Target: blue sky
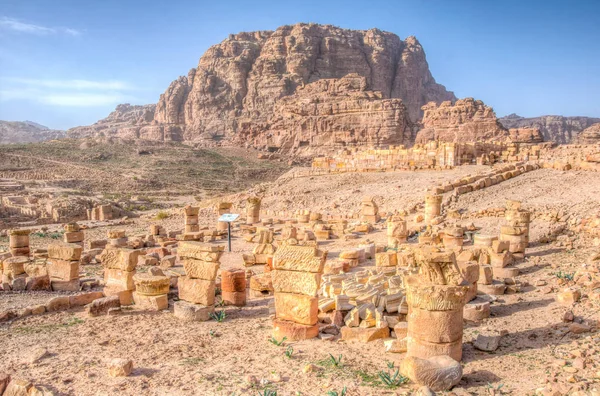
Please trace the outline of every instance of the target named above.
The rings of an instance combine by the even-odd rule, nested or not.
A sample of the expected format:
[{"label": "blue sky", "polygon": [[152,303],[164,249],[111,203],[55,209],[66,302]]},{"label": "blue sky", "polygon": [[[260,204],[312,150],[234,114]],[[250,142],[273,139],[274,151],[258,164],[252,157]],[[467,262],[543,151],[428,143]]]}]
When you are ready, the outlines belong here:
[{"label": "blue sky", "polygon": [[600,116],[600,1],[513,1],[423,0],[401,1],[222,1],[136,1],[0,0],[0,120],[30,120],[59,129],[90,124],[107,115],[119,103],[145,104],[155,102],[171,81],[197,65],[199,58],[208,47],[225,39],[229,33],[257,30],[272,30],[282,25],[300,22],[328,23],[350,29],[368,29],[374,27],[395,33],[401,37],[416,36],[424,47],[433,76],[459,97],[474,97],[493,107],[499,116],[515,112],[526,117],[549,114]]}]

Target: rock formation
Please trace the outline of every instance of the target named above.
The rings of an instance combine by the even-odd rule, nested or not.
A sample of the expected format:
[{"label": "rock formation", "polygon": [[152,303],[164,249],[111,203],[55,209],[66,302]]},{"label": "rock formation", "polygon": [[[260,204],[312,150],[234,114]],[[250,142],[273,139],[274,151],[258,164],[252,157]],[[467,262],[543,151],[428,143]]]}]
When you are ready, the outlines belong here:
[{"label": "rock formation", "polygon": [[212,47],[201,57],[198,67],[174,81],[159,99],[152,120],[150,110],[139,118],[119,124],[114,121],[120,109],[93,126],[73,129],[68,133],[78,136],[93,133],[94,128],[103,127],[104,132],[124,137],[133,137],[157,140],[182,140],[208,144],[227,141],[289,151],[306,144],[317,146],[338,142],[359,143],[400,142],[411,133],[408,128],[409,121],[416,122],[422,114],[421,108],[425,103],[456,99],[454,95],[435,82],[428,68],[423,49],[414,36],[401,41],[397,35],[375,29],[360,31],[342,29],[330,25],[299,24],[281,27],[274,31],[262,31],[237,34]]},{"label": "rock formation", "polygon": [[139,138],[141,133],[140,129],[153,128],[148,125],[153,119],[156,105],[141,105],[119,104],[114,111],[110,113],[107,117],[98,121],[92,125],[73,128],[67,131],[69,137],[77,138],[91,136],[113,137],[132,138]]},{"label": "rock formation", "polygon": [[515,114],[511,114],[505,117],[499,118],[500,123],[506,128],[518,128],[529,127],[538,128],[542,134],[544,141],[552,141],[561,144],[567,144],[573,142],[579,133],[593,124],[600,122],[600,118],[584,117],[568,117],[552,115],[528,118],[521,117]]},{"label": "rock formation", "polygon": [[438,105],[432,101],[422,107],[424,114],[422,122],[422,129],[417,133],[416,143],[425,143],[432,140],[457,143],[472,142],[508,141],[533,143],[543,141],[539,130],[534,128],[519,128],[508,130],[499,122],[493,109],[486,105],[482,101],[471,98],[465,98],[454,102],[446,101]]},{"label": "rock formation", "polygon": [[581,144],[595,144],[600,143],[600,122],[592,125],[584,130],[577,136],[576,143]]},{"label": "rock formation", "polygon": [[18,122],[6,121],[0,121],[0,144],[14,144],[38,142],[55,139],[59,139],[65,137],[65,131],[59,130],[52,130],[45,126],[29,121]]}]

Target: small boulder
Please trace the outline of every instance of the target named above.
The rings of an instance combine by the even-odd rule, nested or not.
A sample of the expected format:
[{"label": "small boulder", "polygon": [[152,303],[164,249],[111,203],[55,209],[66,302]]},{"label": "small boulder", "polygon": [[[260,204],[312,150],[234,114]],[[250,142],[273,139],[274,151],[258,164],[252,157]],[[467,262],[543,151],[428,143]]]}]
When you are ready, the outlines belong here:
[{"label": "small boulder", "polygon": [[476,349],[488,352],[492,352],[498,349],[501,338],[501,335],[487,335],[479,334],[476,339],[473,345]]},{"label": "small boulder", "polygon": [[431,357],[427,359],[423,359],[412,356],[405,358],[402,362],[400,368],[401,373],[409,378],[416,384],[426,386],[435,391],[443,391],[448,390],[459,383],[462,377],[462,368],[459,362],[445,355]]},{"label": "small boulder", "polygon": [[131,360],[125,359],[117,358],[111,360],[109,364],[109,375],[113,377],[125,377],[130,375],[133,369],[133,364]]}]

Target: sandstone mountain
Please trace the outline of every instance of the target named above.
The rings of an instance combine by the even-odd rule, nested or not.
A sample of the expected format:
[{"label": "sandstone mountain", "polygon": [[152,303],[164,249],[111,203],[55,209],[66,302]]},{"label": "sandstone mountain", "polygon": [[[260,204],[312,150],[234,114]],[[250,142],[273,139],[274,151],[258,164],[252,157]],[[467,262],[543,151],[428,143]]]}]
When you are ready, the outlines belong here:
[{"label": "sandstone mountain", "polygon": [[48,140],[57,139],[65,137],[65,131],[59,130],[52,130],[47,127],[31,121],[0,121],[0,144],[13,144],[39,142]]},{"label": "sandstone mountain", "polygon": [[516,128],[531,127],[538,128],[541,132],[545,141],[552,141],[561,144],[566,144],[574,142],[579,133],[593,124],[600,122],[600,118],[584,117],[577,116],[571,117],[552,115],[528,118],[521,117],[515,114],[512,114],[498,119],[505,128]]},{"label": "sandstone mountain", "polygon": [[480,100],[476,100],[472,98],[466,98],[453,102],[447,100],[438,106],[434,101],[422,107],[424,114],[422,122],[422,128],[416,136],[416,143],[425,143],[432,140],[447,142],[501,141],[524,142],[539,142],[543,140],[540,131],[536,128],[520,128],[506,129],[499,121],[493,109],[485,104]]},{"label": "sandstone mountain", "polygon": [[281,27],[274,31],[239,33],[208,49],[200,59],[198,67],[174,81],[160,98],[153,113],[149,106],[126,120],[119,108],[107,118],[90,127],[81,127],[70,130],[69,135],[76,136],[94,134],[100,129],[113,136],[163,140],[181,140],[209,145],[225,141],[284,151],[300,151],[307,145],[317,147],[324,145],[381,142],[412,143],[412,124],[420,120],[422,113],[421,107],[427,103],[456,99],[453,93],[436,83],[429,70],[422,46],[413,36],[403,40],[394,34],[374,29],[363,31],[343,29],[329,25],[298,24]]}]

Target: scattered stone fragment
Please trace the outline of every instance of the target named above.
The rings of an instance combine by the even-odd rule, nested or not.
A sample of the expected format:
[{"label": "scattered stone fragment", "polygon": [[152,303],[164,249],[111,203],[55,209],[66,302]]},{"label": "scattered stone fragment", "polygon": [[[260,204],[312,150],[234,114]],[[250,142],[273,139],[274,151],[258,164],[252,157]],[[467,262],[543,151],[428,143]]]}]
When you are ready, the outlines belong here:
[{"label": "scattered stone fragment", "polygon": [[131,360],[119,358],[111,360],[108,367],[109,371],[109,375],[113,377],[125,377],[130,375],[133,369],[133,363]]}]

